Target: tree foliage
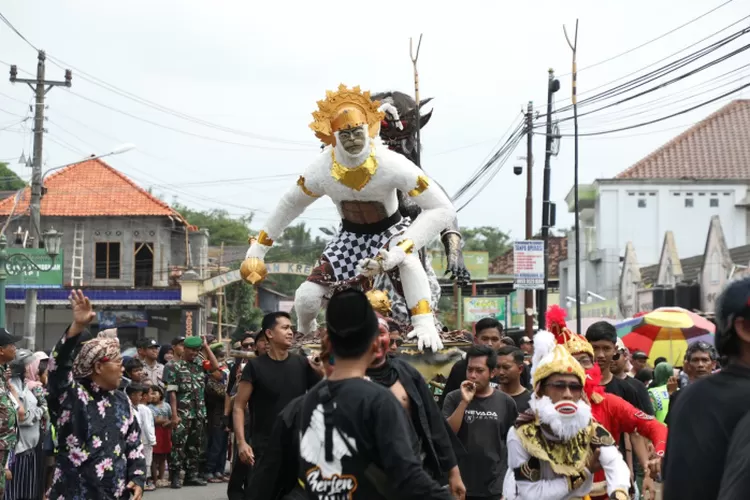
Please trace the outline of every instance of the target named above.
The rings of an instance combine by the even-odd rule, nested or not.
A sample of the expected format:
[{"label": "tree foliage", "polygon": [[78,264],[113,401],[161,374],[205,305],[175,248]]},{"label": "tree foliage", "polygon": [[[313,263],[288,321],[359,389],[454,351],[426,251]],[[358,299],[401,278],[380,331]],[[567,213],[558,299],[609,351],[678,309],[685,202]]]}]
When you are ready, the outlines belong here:
[{"label": "tree foliage", "polygon": [[203,211],[191,209],[186,206],[178,204],[173,204],[173,208],[179,213],[191,224],[197,226],[202,229],[208,229],[209,233],[209,245],[214,246],[221,245],[222,241],[225,245],[238,245],[247,244],[251,224],[253,217],[252,212],[245,216],[237,218],[232,217],[226,210],[214,209]]},{"label": "tree foliage", "polygon": [[7,163],[0,162],[0,190],[5,191],[16,191],[28,185],[14,172],[9,168]]},{"label": "tree foliage", "polygon": [[488,251],[490,261],[503,254],[511,248],[511,240],[508,234],[498,228],[490,226],[483,226],[475,228],[461,228],[461,232],[464,243],[464,251]]}]

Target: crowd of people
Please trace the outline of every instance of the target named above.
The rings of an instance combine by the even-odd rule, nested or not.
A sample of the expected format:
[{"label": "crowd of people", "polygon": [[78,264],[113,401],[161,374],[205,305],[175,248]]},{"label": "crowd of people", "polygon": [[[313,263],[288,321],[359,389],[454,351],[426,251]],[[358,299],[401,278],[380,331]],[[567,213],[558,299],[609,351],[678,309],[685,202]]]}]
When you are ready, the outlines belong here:
[{"label": "crowd of people", "polygon": [[95,316],[92,304],[79,290],[71,294],[72,322],[50,354],[14,347],[21,339],[0,328],[0,363],[6,367],[0,398],[0,455],[6,470],[0,477],[1,495],[10,500],[69,499],[139,499],[150,489],[226,483],[229,500],[360,499],[478,499],[533,500],[654,498],[660,482],[664,500],[746,499],[749,484],[750,396],[750,279],[731,282],[719,300],[715,346],[700,341],[690,344],[679,369],[664,359],[654,359],[650,369],[646,352],[629,352],[609,322],[593,323],[583,335],[570,331],[558,307],[547,312],[547,329],[516,344],[493,318],[482,319],[475,326],[474,345],[455,363],[437,402],[420,373],[397,353],[393,324],[374,311],[366,295],[356,290],[337,291],[328,303],[320,353],[307,356],[295,351],[292,318],[282,311],[265,315],[259,332],[240,334],[230,348],[207,337],[179,337],[164,347],[151,339],[140,340],[133,356],[124,356],[115,330],[87,331]]}]

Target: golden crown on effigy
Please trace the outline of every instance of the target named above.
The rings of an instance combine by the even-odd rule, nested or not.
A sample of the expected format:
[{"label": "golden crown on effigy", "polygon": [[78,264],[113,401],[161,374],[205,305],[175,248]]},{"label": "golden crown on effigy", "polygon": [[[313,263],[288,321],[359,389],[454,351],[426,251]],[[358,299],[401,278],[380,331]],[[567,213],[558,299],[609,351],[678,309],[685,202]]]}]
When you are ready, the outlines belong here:
[{"label": "golden crown on effigy", "polygon": [[369,91],[362,92],[358,85],[349,90],[346,85],[341,84],[336,91],[326,91],[326,99],[317,102],[318,110],[312,113],[314,120],[309,126],[314,131],[316,136],[326,145],[335,145],[336,141],[334,133],[340,131],[367,125],[370,138],[375,138],[379,133],[381,120],[385,118],[385,113],[379,110],[380,102],[371,100],[371,95]]}]

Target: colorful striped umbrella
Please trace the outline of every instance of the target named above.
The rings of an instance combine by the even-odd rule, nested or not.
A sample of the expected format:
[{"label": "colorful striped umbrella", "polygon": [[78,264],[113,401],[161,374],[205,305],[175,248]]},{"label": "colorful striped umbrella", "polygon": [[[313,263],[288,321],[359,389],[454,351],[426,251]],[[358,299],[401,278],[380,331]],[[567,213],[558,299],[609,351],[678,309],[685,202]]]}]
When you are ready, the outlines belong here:
[{"label": "colorful striped umbrella", "polygon": [[637,350],[642,351],[649,355],[649,365],[658,357],[665,357],[670,363],[680,365],[689,344],[701,341],[714,345],[714,339],[715,325],[710,321],[688,310],[676,307],[663,307],[644,315],[626,320],[616,325],[618,335],[631,352]]}]

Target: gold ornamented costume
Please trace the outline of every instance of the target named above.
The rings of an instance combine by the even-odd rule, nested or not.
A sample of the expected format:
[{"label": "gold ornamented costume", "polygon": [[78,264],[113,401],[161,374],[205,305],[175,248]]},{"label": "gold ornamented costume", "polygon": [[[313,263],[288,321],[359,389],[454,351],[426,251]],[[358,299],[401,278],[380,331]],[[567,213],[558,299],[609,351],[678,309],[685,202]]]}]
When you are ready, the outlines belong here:
[{"label": "gold ornamented costume", "polygon": [[[583,387],[586,377],[585,371],[563,345],[557,345],[553,334],[541,330],[534,336],[535,352],[532,373],[535,392],[530,403],[531,409],[520,416],[515,427],[508,433],[508,467],[503,488],[503,495],[506,500],[563,500],[587,498],[593,484],[593,474],[587,467],[592,453],[598,452],[600,463],[607,479],[608,493],[612,499],[626,500],[630,473],[610,433],[593,419],[584,395],[576,404],[578,408],[574,426],[567,426],[568,438],[562,430],[558,436],[553,429],[564,429],[555,425],[556,416],[550,416],[551,400],[546,396],[541,396],[545,379],[553,375],[573,375]],[[563,399],[557,404],[574,404]]]},{"label": "gold ornamented costume", "polygon": [[[328,196],[336,205],[342,220],[341,230],[328,244],[308,280],[299,287],[295,295],[295,309],[299,320],[298,327],[302,333],[311,333],[317,326],[315,319],[331,287],[352,286],[367,288],[369,282],[378,274],[387,273],[399,293],[403,296],[411,314],[410,321],[414,328],[409,337],[416,339],[420,350],[426,347],[436,350],[443,348],[430,304],[431,290],[427,275],[416,253],[455,219],[455,211],[449,199],[441,189],[429,189],[432,183],[417,166],[405,157],[384,147],[378,135],[381,121],[384,117],[378,103],[371,100],[369,92],[340,85],[337,91],[328,91],[324,100],[318,101],[318,110],[313,113],[314,121],[309,126],[326,147],[298,180],[293,188],[281,198],[255,243],[251,244],[241,269],[242,277],[254,284],[265,278],[264,255],[286,227],[311,204],[323,196]],[[407,194],[423,211],[413,220],[401,215],[398,208],[397,190]],[[353,147],[354,138],[362,141],[361,149]]]}]

